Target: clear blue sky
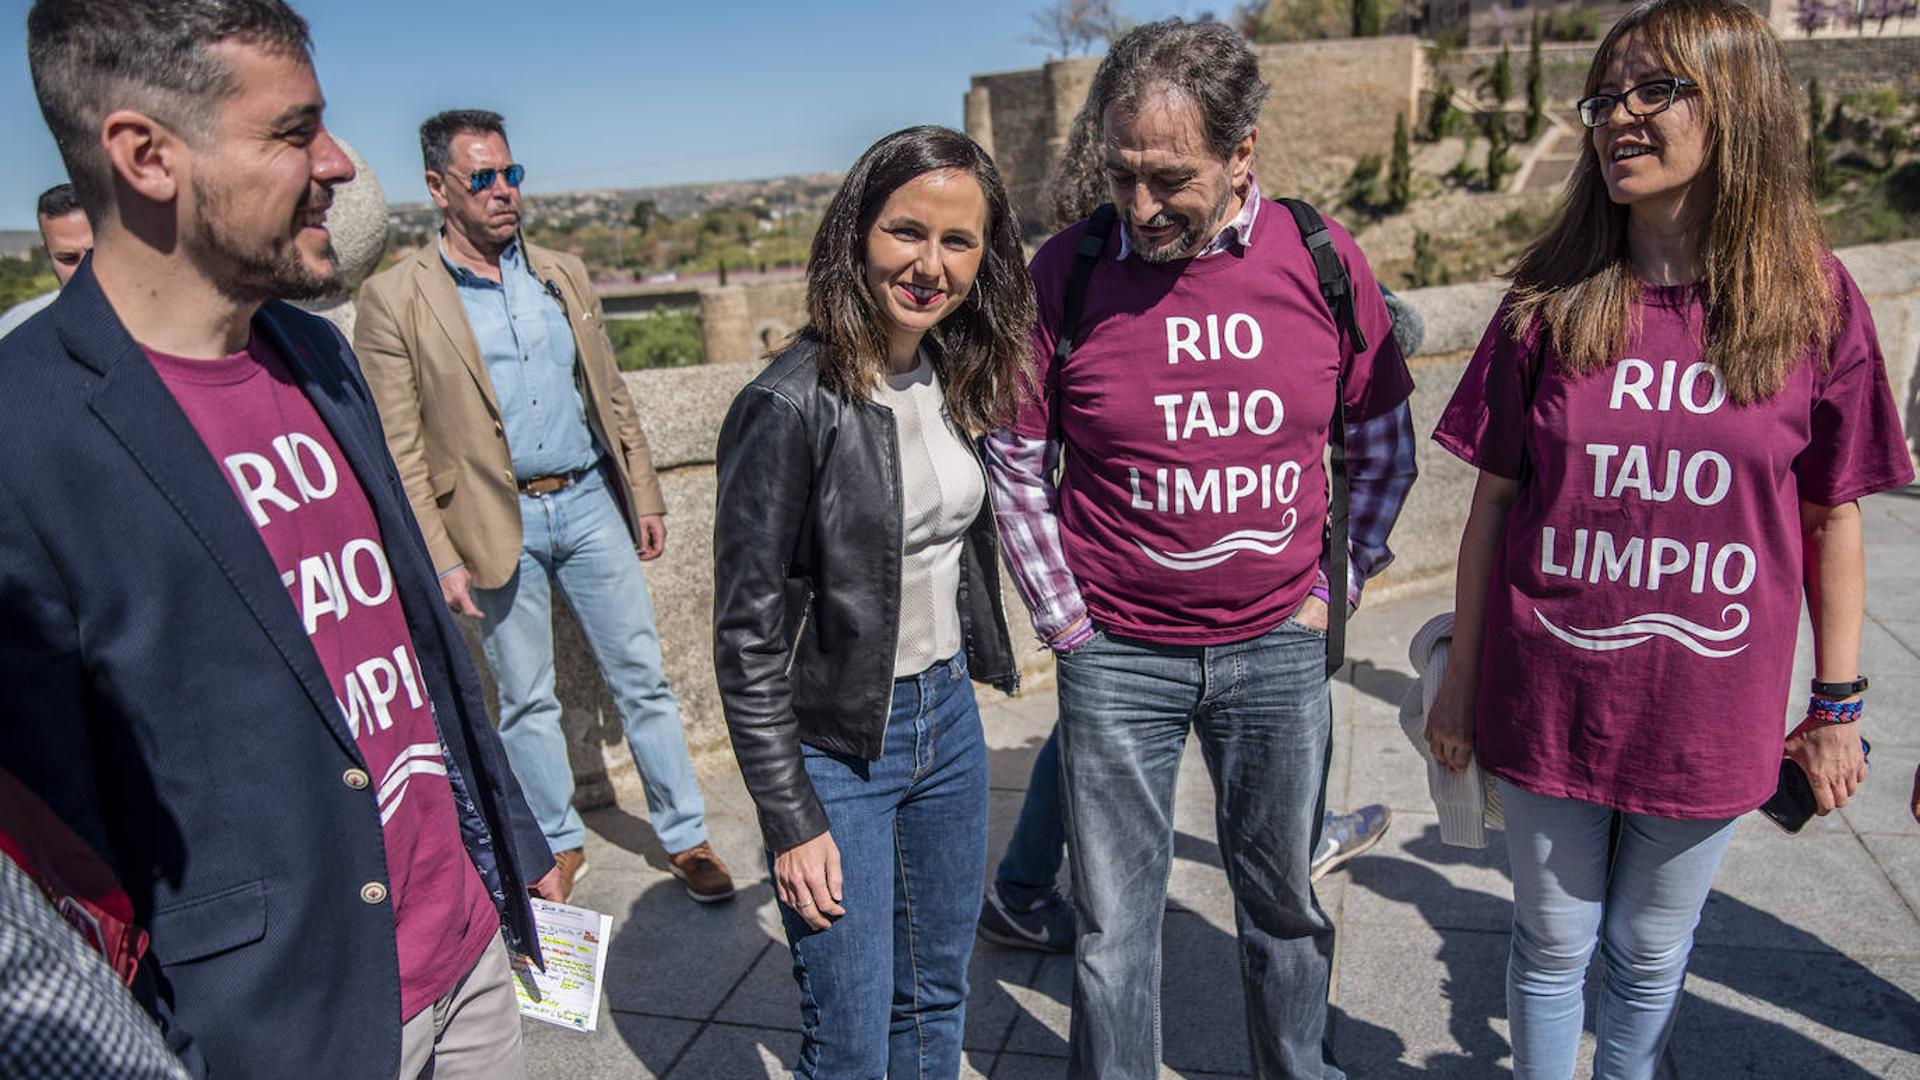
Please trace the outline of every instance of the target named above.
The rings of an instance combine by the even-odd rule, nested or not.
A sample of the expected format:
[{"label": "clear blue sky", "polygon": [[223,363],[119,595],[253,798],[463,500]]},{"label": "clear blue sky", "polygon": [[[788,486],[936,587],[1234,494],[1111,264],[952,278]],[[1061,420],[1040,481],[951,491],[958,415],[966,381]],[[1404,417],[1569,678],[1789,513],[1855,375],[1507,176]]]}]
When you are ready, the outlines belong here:
[{"label": "clear blue sky", "polygon": [[[878,135],[914,123],[962,124],[962,101],[972,74],[1039,65],[1047,52],[1025,40],[1043,0],[968,0],[943,4],[734,0],[293,0],[312,25],[317,73],[329,100],[328,125],[371,162],[391,202],[424,201],[416,133],[419,120],[445,107],[483,107],[505,113],[516,158],[528,165],[529,192],[745,178],[842,169]],[[24,21],[31,0],[0,0],[0,137],[0,228],[32,228],[34,196],[65,175],[40,117],[25,62]],[[1134,18],[1229,10],[1232,1],[1133,0],[1119,6]]]}]

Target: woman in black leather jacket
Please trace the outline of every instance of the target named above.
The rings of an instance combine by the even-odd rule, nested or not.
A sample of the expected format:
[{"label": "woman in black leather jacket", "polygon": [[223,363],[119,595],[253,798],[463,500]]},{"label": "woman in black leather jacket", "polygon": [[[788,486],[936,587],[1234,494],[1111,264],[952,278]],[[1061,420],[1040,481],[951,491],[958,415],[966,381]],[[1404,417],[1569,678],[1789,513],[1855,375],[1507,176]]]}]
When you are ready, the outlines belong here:
[{"label": "woman in black leather jacket", "polygon": [[925,126],[888,135],[859,158],[828,208],[808,261],[808,325],[734,401],[720,435],[715,543],[715,664],[733,744],[760,818],[801,993],[804,1036],[797,1076],[958,1075],[970,953],[986,856],[987,757],[969,676],[1011,693],[1018,677],[1001,602],[995,527],[972,437],[1010,420],[1024,379],[1034,305],[1008,200],[992,160],[964,134]]}]

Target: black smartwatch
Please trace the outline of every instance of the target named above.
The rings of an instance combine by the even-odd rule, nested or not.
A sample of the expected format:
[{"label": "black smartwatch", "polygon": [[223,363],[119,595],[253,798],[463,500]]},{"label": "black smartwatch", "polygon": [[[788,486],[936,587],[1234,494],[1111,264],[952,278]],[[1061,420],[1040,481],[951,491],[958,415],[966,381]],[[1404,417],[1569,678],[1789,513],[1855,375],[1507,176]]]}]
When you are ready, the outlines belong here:
[{"label": "black smartwatch", "polygon": [[1847,682],[1823,682],[1816,679],[1812,681],[1811,688],[1813,695],[1834,699],[1841,699],[1863,693],[1868,689],[1869,679],[1863,675]]}]

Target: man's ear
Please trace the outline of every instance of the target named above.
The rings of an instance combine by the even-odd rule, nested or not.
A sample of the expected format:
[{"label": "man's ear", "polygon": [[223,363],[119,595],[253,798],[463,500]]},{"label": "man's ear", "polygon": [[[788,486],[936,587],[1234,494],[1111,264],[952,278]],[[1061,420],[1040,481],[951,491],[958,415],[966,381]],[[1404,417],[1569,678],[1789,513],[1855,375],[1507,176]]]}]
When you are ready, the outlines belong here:
[{"label": "man's ear", "polygon": [[122,108],[111,113],[102,121],[101,136],[102,145],[118,182],[146,200],[161,204],[171,203],[177,198],[184,183],[191,152],[184,140],[170,128],[145,114]]},{"label": "man's ear", "polygon": [[1242,141],[1235,149],[1229,161],[1229,171],[1234,190],[1239,191],[1245,188],[1247,179],[1250,174],[1258,132],[1257,129],[1250,129]]},{"label": "man's ear", "polygon": [[444,176],[437,172],[428,169],[425,173],[425,181],[431,200],[439,210],[445,211],[449,205]]}]

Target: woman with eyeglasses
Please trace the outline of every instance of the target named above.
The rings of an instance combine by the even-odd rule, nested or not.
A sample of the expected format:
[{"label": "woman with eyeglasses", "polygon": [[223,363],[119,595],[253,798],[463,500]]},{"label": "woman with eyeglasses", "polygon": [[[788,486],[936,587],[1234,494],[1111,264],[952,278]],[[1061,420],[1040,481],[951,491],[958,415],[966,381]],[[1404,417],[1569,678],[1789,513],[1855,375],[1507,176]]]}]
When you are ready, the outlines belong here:
[{"label": "woman with eyeglasses", "polygon": [[915,127],[882,138],[856,162],[826,210],[807,265],[807,324],[735,400],[720,433],[715,551],[715,650],[718,681],[736,754],[760,818],[801,997],[803,1042],[795,1073],[802,1077],[958,1076],[970,953],[986,857],[987,757],[970,678],[1011,693],[1018,677],[1000,594],[996,530],[973,437],[1010,421],[1028,357],[1034,303],[1008,198],[991,159],[965,135],[940,127]]},{"label": "woman with eyeglasses", "polygon": [[[1804,118],[1778,42],[1762,16],[1736,0],[1653,0],[1632,10],[1599,45],[1578,111],[1589,132],[1558,220],[1521,256],[1507,295],[1436,430],[1436,441],[1481,470],[1459,554],[1454,648],[1427,725],[1434,756],[1458,770],[1474,759],[1497,779],[1516,899],[1506,992],[1516,1078],[1571,1077],[1583,1022],[1582,979],[1596,943],[1604,957],[1593,1070],[1603,1080],[1650,1077],[1670,1031],[1698,918],[1738,817],[1768,801],[1786,768],[1803,770],[1821,814],[1846,803],[1864,777],[1859,659],[1865,584],[1858,498],[1910,482],[1913,474],[1866,301],[1827,246],[1809,183]],[[1803,592],[1814,630],[1814,682],[1804,718],[1782,742]]]}]

